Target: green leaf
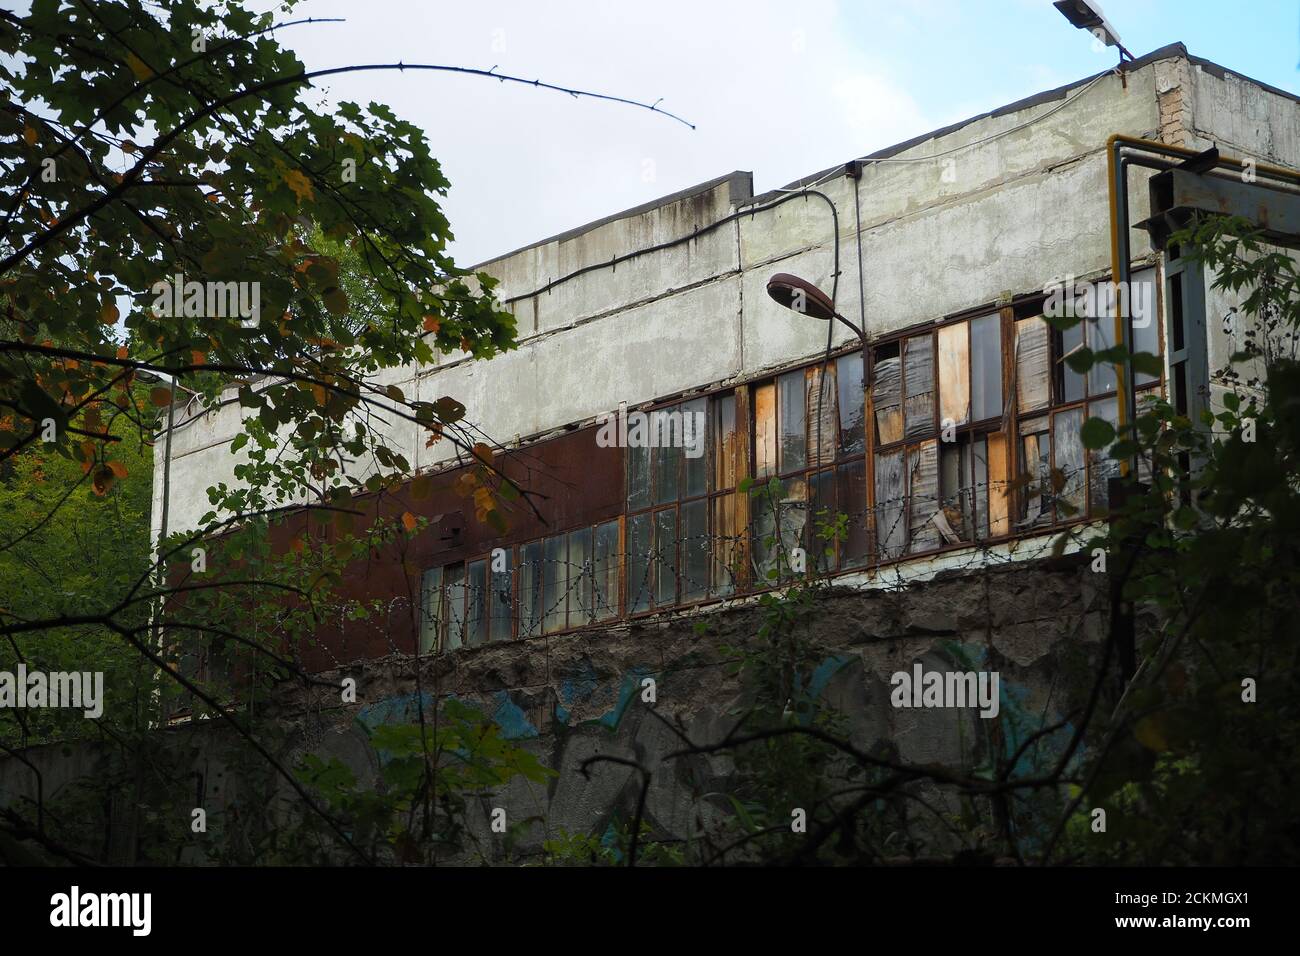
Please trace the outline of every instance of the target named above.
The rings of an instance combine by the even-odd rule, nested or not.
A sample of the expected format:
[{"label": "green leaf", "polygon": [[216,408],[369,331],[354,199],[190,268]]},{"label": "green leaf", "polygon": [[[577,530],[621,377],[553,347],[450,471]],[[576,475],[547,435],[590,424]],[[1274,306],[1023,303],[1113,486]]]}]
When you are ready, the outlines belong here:
[{"label": "green leaf", "polygon": [[1115,436],[1115,430],[1111,423],[1104,418],[1096,417],[1091,417],[1085,420],[1081,430],[1081,437],[1085,448],[1093,450],[1102,449],[1110,445]]}]

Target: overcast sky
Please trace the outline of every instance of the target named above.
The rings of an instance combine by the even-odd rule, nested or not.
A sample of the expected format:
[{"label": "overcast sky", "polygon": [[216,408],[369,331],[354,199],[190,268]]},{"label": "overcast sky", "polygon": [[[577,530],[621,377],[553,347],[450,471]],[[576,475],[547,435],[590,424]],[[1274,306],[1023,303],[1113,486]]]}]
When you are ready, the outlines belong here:
[{"label": "overcast sky", "polygon": [[[426,73],[367,73],[331,78],[324,91],[332,100],[381,101],[424,129],[453,187],[444,205],[457,237],[452,249],[461,265],[471,265],[578,225],[738,169],[753,170],[756,191],[763,191],[840,162],[1107,68],[1117,59],[1113,50],[1097,51],[1090,35],[1073,29],[1047,0],[654,0],[471,0],[306,0],[295,15],[346,17],[347,23],[299,26],[278,35],[311,69],[360,63],[404,61],[472,66],[652,102],[697,124],[695,131],[648,111],[485,80]],[[1300,0],[1106,0],[1104,10],[1135,57],[1180,39],[1195,54],[1292,92],[1300,92]]]}]

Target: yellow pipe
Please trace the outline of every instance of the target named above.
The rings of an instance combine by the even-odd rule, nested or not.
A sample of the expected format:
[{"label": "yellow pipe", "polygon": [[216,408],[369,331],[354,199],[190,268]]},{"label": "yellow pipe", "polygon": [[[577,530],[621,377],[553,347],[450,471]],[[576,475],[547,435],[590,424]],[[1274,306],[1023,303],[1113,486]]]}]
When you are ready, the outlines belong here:
[{"label": "yellow pipe", "polygon": [[[1198,150],[1116,133],[1106,140],[1106,158],[1108,173],[1112,274],[1115,308],[1113,335],[1116,345],[1123,342],[1124,323],[1127,317],[1123,314],[1119,285],[1121,273],[1119,247],[1118,202],[1118,164],[1114,161],[1116,146],[1121,144],[1167,155],[1171,154],[1189,157],[1199,155]],[[1123,364],[1116,364],[1118,419],[1121,428],[1127,423],[1126,378]],[[1253,167],[1256,171],[1300,183],[1300,171],[1270,164],[1256,162]],[[1245,161],[1221,154],[1218,164],[1244,168]],[[1121,474],[1128,475],[1128,458],[1121,461]]]}]

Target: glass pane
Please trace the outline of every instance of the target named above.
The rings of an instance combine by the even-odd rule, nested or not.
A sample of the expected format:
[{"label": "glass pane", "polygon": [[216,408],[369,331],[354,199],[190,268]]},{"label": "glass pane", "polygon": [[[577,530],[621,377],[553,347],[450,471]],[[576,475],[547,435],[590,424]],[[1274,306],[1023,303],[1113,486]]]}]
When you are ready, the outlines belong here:
[{"label": "glass pane", "polygon": [[1050,358],[1049,326],[1040,316],[1016,321],[1015,329],[1017,410],[1023,413],[1047,407],[1050,399],[1049,379],[1048,375]]},{"label": "glass pane", "polygon": [[988,440],[982,436],[972,444],[973,480],[973,505],[975,516],[975,537],[980,540],[988,539],[990,532],[990,513],[988,451]]},{"label": "glass pane", "polygon": [[[1108,449],[1095,449],[1088,452],[1089,464],[1089,495],[1093,516],[1104,514],[1108,507],[1109,479],[1120,475],[1120,462],[1109,456]],[[1089,404],[1089,417],[1098,417],[1110,422],[1113,428],[1118,426],[1117,401],[1114,397]]]},{"label": "glass pane", "polygon": [[917,552],[938,547],[941,542],[939,531],[932,519],[939,507],[938,466],[938,450],[936,441],[930,440],[908,450],[908,498],[910,510],[910,552]]},{"label": "glass pane", "polygon": [[1062,521],[1071,520],[1084,516],[1086,505],[1086,475],[1084,449],[1081,435],[1084,413],[1082,407],[1055,414],[1053,418],[1055,467],[1058,473],[1053,484],[1061,486],[1056,495],[1057,510],[1056,519]]},{"label": "glass pane", "polygon": [[778,467],[782,474],[805,468],[806,462],[805,371],[799,370],[778,377],[779,399],[780,406],[778,418],[780,434]]},{"label": "glass pane", "polygon": [[778,574],[777,514],[779,507],[779,502],[766,493],[751,498],[751,560],[753,565],[754,585],[761,587],[774,583]]},{"label": "glass pane", "polygon": [[520,594],[520,615],[519,634],[521,638],[541,634],[543,586],[543,545],[540,541],[527,544],[523,550],[523,564],[521,569]]},{"label": "glass pane", "polygon": [[615,520],[598,526],[595,533],[593,571],[593,602],[596,620],[604,620],[617,616],[619,609],[619,522]]},{"label": "glass pane", "polygon": [[967,443],[944,443],[940,450],[940,486],[941,506],[934,519],[943,542],[949,544],[972,540],[973,534],[973,504],[971,492],[971,446]]},{"label": "glass pane", "polygon": [[907,540],[904,463],[904,454],[902,449],[894,452],[878,455],[875,465],[876,530],[881,560],[896,558],[903,553]]},{"label": "glass pane", "polygon": [[708,472],[707,445],[708,399],[700,398],[682,404],[682,417],[685,481],[684,497],[696,497],[706,493]]},{"label": "glass pane", "polygon": [[857,567],[866,563],[870,555],[869,524],[867,520],[867,494],[865,461],[855,461],[839,467],[837,471],[837,512],[847,517],[847,535],[840,544],[840,564],[842,568]]},{"label": "glass pane", "polygon": [[486,642],[488,626],[487,609],[487,561],[478,560],[468,564],[466,584],[467,604],[465,625],[466,643],[471,646],[478,646]]},{"label": "glass pane", "polygon": [[545,583],[543,603],[543,629],[547,634],[564,629],[566,618],[566,598],[568,587],[568,568],[565,536],[556,536],[544,540],[544,577]]},{"label": "glass pane", "polygon": [[960,425],[968,423],[970,419],[969,325],[965,321],[942,327],[937,333],[938,350],[940,421]]},{"label": "glass pane", "polygon": [[591,548],[591,530],[586,528],[568,534],[568,569],[569,573],[568,592],[568,626],[572,628],[586,624],[593,620]]},{"label": "glass pane", "polygon": [[756,478],[761,479],[769,478],[776,473],[777,442],[776,429],[776,387],[772,382],[757,387],[754,392],[754,452],[756,468]]},{"label": "glass pane", "polygon": [[1083,347],[1084,339],[1085,322],[1080,322],[1070,328],[1060,332],[1060,361],[1058,367],[1058,387],[1062,402],[1072,402],[1084,398],[1084,375],[1073,370],[1065,359],[1073,352]]},{"label": "glass pane", "polygon": [[437,651],[440,632],[440,625],[443,617],[442,586],[442,567],[427,569],[422,578],[419,653],[425,654]]},{"label": "glass pane", "polygon": [[649,424],[651,443],[655,446],[652,450],[654,499],[657,505],[677,501],[681,482],[682,441],[680,407],[673,406],[666,409],[659,409],[650,413]]},{"label": "glass pane", "polygon": [[626,447],[628,502],[628,510],[639,510],[650,506],[650,448],[638,447]]},{"label": "glass pane", "polygon": [[[1160,354],[1156,304],[1155,269],[1145,269],[1132,274],[1132,290],[1128,312],[1130,320],[1134,353]],[[1135,371],[1135,384],[1140,385],[1158,381],[1158,376]]]},{"label": "glass pane", "polygon": [[[1083,323],[1087,328],[1087,345],[1095,353],[1114,346],[1114,285],[1108,280],[1094,284],[1094,294],[1091,298],[1091,308],[1085,308],[1090,317]],[[1086,375],[1089,395],[1097,395],[1116,390],[1115,367],[1109,363],[1100,363],[1092,366]]]},{"label": "glass pane", "polygon": [[904,344],[905,434],[909,438],[931,434],[934,429],[934,368],[933,337],[927,334],[908,339]]},{"label": "glass pane", "polygon": [[805,565],[808,570],[824,574],[835,567],[836,540],[835,533],[837,528],[834,472],[828,470],[812,475],[810,483],[810,503],[808,513],[808,529],[806,537],[807,560]]},{"label": "glass pane", "polygon": [[865,400],[862,355],[860,351],[840,357],[836,363],[836,378],[838,389],[839,435],[839,452],[841,456],[862,452],[865,446],[864,409]]},{"label": "glass pane", "polygon": [[508,640],[512,637],[513,613],[513,592],[514,576],[512,572],[513,548],[506,548],[493,555],[490,568],[491,582],[490,637],[493,641],[500,640]]},{"label": "glass pane", "polygon": [[655,600],[656,606],[668,606],[676,603],[677,579],[677,537],[676,533],[677,517],[673,509],[658,512],[655,516],[655,545],[656,579]]},{"label": "glass pane", "polygon": [[713,499],[713,524],[711,545],[713,558],[712,577],[712,593],[723,597],[734,591],[739,570],[737,563],[739,559],[739,535],[735,512],[737,496],[732,494]]},{"label": "glass pane", "polygon": [[977,421],[1002,416],[1001,318],[997,313],[971,320],[970,327],[972,418]]},{"label": "glass pane", "polygon": [[739,478],[738,437],[736,433],[736,409],[734,392],[712,398],[713,429],[714,490],[721,490],[735,487]]},{"label": "glass pane", "polygon": [[630,612],[644,611],[650,607],[654,584],[652,564],[650,560],[652,543],[652,515],[641,514],[628,518],[627,554],[627,581],[628,607]]},{"label": "glass pane", "polygon": [[[783,578],[789,578],[796,548],[807,549],[807,536],[811,530],[808,525],[807,482],[800,478],[790,478],[785,480],[779,506],[779,560]],[[809,567],[805,552],[804,568]]]},{"label": "glass pane", "polygon": [[447,625],[446,646],[450,649],[459,648],[465,641],[465,608],[466,590],[464,565],[458,563],[447,567],[444,571],[444,582],[447,612]]},{"label": "glass pane", "polygon": [[903,420],[901,390],[902,384],[900,359],[897,354],[897,345],[877,351],[873,372],[872,396],[875,415],[876,445],[888,444],[901,440],[903,436]]},{"label": "glass pane", "polygon": [[707,596],[709,581],[709,550],[708,501],[700,500],[683,505],[681,509],[682,531],[680,541],[683,567],[682,598],[683,603],[699,600]]},{"label": "glass pane", "polygon": [[827,379],[823,385],[821,365],[809,368],[806,380],[806,397],[809,420],[807,440],[807,459],[810,464],[825,464],[833,461],[838,441],[838,416],[836,404],[835,364],[829,364],[826,369]]}]

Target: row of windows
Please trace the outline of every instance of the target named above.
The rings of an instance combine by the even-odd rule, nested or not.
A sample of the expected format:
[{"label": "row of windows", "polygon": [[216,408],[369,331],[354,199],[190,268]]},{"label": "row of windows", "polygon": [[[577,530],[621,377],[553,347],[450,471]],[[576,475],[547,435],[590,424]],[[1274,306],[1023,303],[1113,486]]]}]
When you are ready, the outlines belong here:
[{"label": "row of windows", "polygon": [[[948,547],[1030,533],[1055,524],[1105,514],[1107,484],[1116,464],[1083,448],[1079,429],[1089,415],[1116,421],[1115,374],[1110,365],[1075,374],[1063,360],[1075,348],[1107,349],[1114,329],[1106,316],[1092,317],[1066,331],[1056,330],[1029,304],[956,321],[869,347],[871,389],[864,388],[862,353],[854,352],[764,381],[665,407],[669,420],[705,422],[703,446],[684,448],[682,443],[626,448],[625,512],[617,518],[427,571],[423,583],[421,652],[555,632],[728,596],[768,585],[791,573],[791,557],[803,548],[806,570],[846,570]],[[1133,276],[1151,295],[1135,297],[1134,341],[1137,351],[1160,352],[1152,269]],[[1156,389],[1158,378],[1138,376],[1138,389]],[[738,490],[747,474],[762,493]],[[828,526],[840,514],[845,518],[828,541]]]}]

